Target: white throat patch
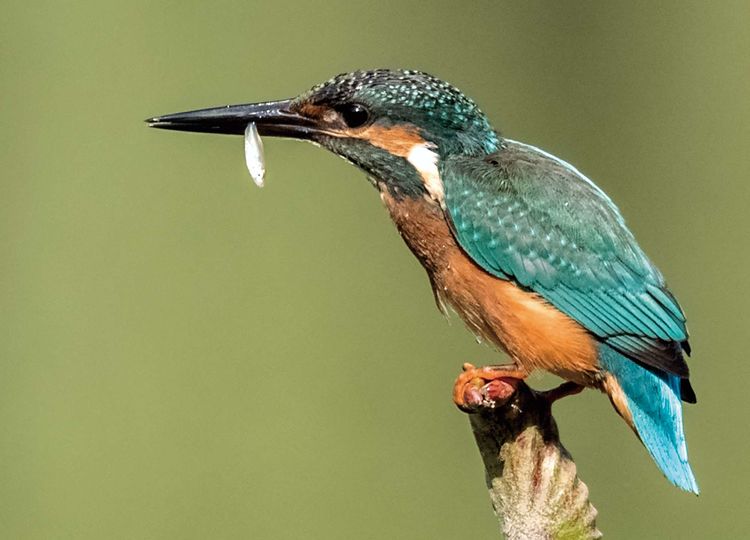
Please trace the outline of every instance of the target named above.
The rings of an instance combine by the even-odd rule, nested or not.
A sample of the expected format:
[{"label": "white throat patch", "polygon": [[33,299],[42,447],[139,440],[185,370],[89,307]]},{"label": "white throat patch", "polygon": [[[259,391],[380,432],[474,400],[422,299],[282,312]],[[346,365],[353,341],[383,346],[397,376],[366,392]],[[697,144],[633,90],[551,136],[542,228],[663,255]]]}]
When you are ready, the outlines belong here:
[{"label": "white throat patch", "polygon": [[426,189],[432,198],[444,207],[444,189],[437,165],[439,157],[434,150],[434,145],[426,142],[413,145],[406,158],[415,168],[421,177]]}]

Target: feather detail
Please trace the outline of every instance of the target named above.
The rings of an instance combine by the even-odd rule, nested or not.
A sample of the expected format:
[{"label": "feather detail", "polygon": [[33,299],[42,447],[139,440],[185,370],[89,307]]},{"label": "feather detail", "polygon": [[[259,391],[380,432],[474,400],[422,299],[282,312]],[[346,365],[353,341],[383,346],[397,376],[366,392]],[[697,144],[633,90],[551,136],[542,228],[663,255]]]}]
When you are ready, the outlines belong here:
[{"label": "feather detail", "polygon": [[604,193],[572,166],[534,147],[506,140],[503,149],[487,157],[455,156],[441,162],[441,174],[444,190],[446,213],[459,244],[478,265],[498,278],[515,280],[521,286],[536,293],[627,357],[681,377],[690,374],[679,347],[672,344],[687,342],[687,332],[684,314],[667,288],[660,273],[641,250],[616,207]]},{"label": "feather detail", "polygon": [[683,428],[682,411],[681,379],[673,375],[655,370],[639,365],[603,343],[600,347],[600,363],[607,372],[603,385],[616,409],[636,433],[657,465],[669,481],[681,489],[698,494],[699,489],[688,460],[687,449]]}]

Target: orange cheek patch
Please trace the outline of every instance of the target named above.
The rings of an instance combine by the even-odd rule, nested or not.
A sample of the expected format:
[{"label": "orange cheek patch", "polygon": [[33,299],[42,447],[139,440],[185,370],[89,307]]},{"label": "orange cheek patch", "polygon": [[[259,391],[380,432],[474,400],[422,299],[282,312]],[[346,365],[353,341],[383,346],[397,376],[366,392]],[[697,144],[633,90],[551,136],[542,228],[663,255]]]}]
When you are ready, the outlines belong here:
[{"label": "orange cheek patch", "polygon": [[394,155],[402,157],[407,157],[415,145],[424,144],[426,141],[420,136],[415,128],[400,126],[391,127],[387,128],[373,125],[361,131],[349,134],[350,136],[368,141],[374,146],[381,148]]},{"label": "orange cheek patch", "polygon": [[302,103],[295,112],[309,118],[318,119],[326,127],[323,131],[330,136],[345,138],[354,138],[367,141],[374,146],[381,148],[394,155],[406,158],[415,145],[420,145],[426,142],[414,127],[401,125],[392,127],[373,125],[363,129],[350,129],[343,125],[343,121],[334,110],[327,106]]}]

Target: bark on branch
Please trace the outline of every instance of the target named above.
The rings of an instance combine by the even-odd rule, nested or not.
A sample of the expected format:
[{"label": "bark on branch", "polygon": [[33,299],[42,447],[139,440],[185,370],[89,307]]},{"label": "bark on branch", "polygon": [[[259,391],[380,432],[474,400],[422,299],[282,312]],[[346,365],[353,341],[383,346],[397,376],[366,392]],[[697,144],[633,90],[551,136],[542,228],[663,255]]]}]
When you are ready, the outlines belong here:
[{"label": "bark on branch", "polygon": [[[602,536],[595,524],[597,513],[588,498],[588,488],[577,476],[575,462],[560,442],[557,426],[551,414],[552,394],[534,391],[521,381],[502,379],[461,389],[467,396],[469,419],[485,468],[487,485],[491,501],[505,537],[510,540],[563,539],[596,539]],[[561,391],[571,390],[563,385]]]}]

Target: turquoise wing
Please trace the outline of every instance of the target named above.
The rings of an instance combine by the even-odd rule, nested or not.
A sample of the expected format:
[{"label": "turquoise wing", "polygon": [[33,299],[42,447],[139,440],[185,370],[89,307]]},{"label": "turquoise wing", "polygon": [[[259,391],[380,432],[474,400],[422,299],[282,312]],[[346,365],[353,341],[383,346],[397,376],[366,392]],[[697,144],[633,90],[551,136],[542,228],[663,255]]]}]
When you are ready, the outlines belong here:
[{"label": "turquoise wing", "polygon": [[666,287],[662,275],[641,250],[613,202],[589,180],[570,165],[534,147],[506,140],[501,150],[485,158],[461,156],[443,160],[440,172],[444,187],[446,212],[458,242],[467,254],[483,269],[500,278],[514,280],[522,286],[539,294],[553,305],[577,321],[601,340],[630,358],[687,379],[688,369],[682,354],[682,348],[689,352],[684,314],[676,300]]}]

